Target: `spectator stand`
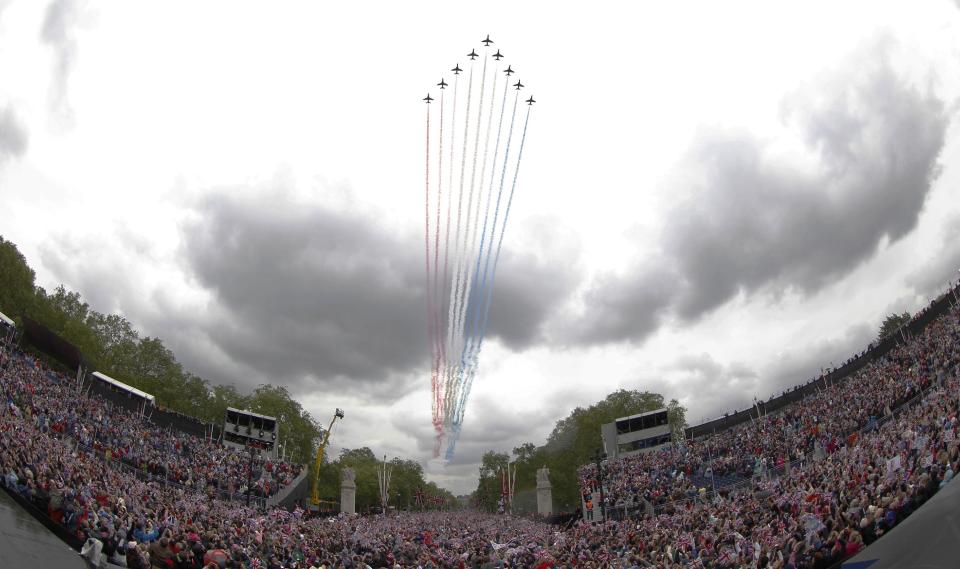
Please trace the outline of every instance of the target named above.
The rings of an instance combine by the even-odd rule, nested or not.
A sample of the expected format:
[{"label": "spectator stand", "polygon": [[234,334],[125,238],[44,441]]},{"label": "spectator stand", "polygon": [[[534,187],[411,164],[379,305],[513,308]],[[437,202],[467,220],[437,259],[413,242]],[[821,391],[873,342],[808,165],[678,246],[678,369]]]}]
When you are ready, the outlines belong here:
[{"label": "spectator stand", "polygon": [[[122,405],[124,398],[132,403],[133,411],[143,418],[149,418],[148,409],[152,412],[156,402],[154,396],[110,377],[100,371],[95,371],[89,375],[91,391],[96,384],[98,391],[97,395],[103,398],[120,404],[124,407],[130,409],[129,405]],[[120,395],[118,397],[110,395]]]},{"label": "spectator stand", "polygon": [[4,313],[0,312],[0,339],[8,343],[12,342],[16,333],[16,326],[14,321]]},{"label": "spectator stand", "polygon": [[71,370],[78,370],[78,376],[81,370],[89,367],[79,348],[58,335],[47,327],[26,316],[21,316],[23,327],[23,340]]}]

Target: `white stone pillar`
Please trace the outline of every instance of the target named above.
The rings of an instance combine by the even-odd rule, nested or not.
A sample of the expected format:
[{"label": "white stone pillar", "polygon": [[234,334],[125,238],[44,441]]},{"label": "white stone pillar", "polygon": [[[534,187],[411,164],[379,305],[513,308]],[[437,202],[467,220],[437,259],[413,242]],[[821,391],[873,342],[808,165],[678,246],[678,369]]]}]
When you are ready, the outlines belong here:
[{"label": "white stone pillar", "polygon": [[356,492],[355,473],[351,468],[345,467],[342,472],[341,490],[340,511],[343,513],[352,514],[356,514],[355,505]]},{"label": "white stone pillar", "polygon": [[553,512],[552,505],[552,485],[549,480],[549,469],[545,467],[538,470],[537,475],[537,500],[538,514],[541,516],[551,516]]}]

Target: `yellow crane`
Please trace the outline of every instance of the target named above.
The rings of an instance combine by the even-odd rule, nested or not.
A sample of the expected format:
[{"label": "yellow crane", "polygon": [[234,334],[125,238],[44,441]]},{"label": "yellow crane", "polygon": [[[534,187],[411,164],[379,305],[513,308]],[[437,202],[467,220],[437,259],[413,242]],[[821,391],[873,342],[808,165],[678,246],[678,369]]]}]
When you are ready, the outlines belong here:
[{"label": "yellow crane", "polygon": [[325,433],[322,441],[318,448],[315,463],[315,477],[311,497],[311,503],[315,506],[319,507],[320,503],[319,496],[319,484],[320,468],[323,456],[331,434],[334,424],[338,418],[343,420],[344,412],[339,408],[337,408],[334,416],[328,428]]}]

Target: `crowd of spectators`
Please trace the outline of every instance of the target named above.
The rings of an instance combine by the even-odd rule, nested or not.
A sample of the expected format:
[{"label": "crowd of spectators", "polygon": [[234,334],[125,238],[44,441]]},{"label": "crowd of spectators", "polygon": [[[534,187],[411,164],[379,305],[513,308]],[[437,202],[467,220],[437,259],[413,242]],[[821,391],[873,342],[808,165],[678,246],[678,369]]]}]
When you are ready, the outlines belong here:
[{"label": "crowd of spectators", "polygon": [[[813,456],[832,452],[860,430],[873,428],[881,421],[891,416],[893,411],[931,385],[955,374],[957,369],[956,349],[960,344],[960,331],[955,324],[955,313],[933,322],[916,338],[897,347],[844,381],[832,384],[824,383],[819,391],[775,413],[760,416],[748,422],[724,431],[652,452],[604,462],[604,488],[607,507],[630,506],[646,501],[656,506],[698,493],[699,488],[736,484],[773,470],[784,471],[785,465]],[[591,494],[597,487],[596,466],[589,464],[578,469],[583,494]]]},{"label": "crowd of spectators", "polygon": [[148,418],[121,409],[104,400],[78,393],[72,382],[45,368],[43,364],[26,355],[11,356],[5,352],[3,356],[4,389],[23,389],[13,395],[31,409],[33,422],[39,431],[67,437],[109,460],[115,460],[138,472],[200,492],[214,492],[231,496],[246,495],[248,478],[252,483],[250,488],[252,496],[262,498],[274,495],[298,476],[303,467],[256,452],[252,453],[223,445],[216,440],[201,438],[151,424]]},{"label": "crowd of spectators", "polygon": [[[330,518],[276,508],[248,507],[243,502],[219,499],[217,489],[230,479],[241,485],[246,479],[243,461],[230,461],[230,451],[199,439],[151,428],[143,419],[77,394],[66,381],[53,380],[34,360],[0,351],[0,473],[3,486],[31,503],[77,538],[100,540],[105,555],[132,568],[318,568],[615,567],[824,569],[882,536],[952,479],[958,466],[960,311],[955,309],[928,326],[923,334],[847,381],[833,385],[779,413],[687,445],[683,450],[608,463],[614,501],[626,494],[657,502],[655,513],[617,521],[580,522],[565,531],[533,520],[461,511]],[[742,476],[746,483],[703,492],[695,481],[708,469]],[[778,476],[765,475],[756,465],[803,456],[806,462]],[[273,477],[264,463],[258,479]],[[592,472],[581,470],[586,485]],[[119,456],[137,468],[123,467]]]}]

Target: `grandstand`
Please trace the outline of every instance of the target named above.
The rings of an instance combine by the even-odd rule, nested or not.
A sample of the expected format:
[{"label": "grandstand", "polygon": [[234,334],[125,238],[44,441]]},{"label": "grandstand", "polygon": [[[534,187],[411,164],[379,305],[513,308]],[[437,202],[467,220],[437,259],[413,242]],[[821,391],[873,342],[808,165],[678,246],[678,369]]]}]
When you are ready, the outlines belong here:
[{"label": "grandstand", "polygon": [[630,456],[643,452],[647,452],[663,448],[671,442],[671,429],[668,413],[666,408],[659,409],[617,419],[613,422],[602,425],[601,430],[604,449],[608,458],[614,458]]},{"label": "grandstand", "polygon": [[96,371],[90,374],[91,381],[95,381],[113,391],[134,400],[136,405],[140,408],[140,415],[144,416],[148,407],[153,407],[156,400],[154,396],[110,377],[100,372]]},{"label": "grandstand", "polygon": [[278,423],[277,418],[245,410],[228,407],[226,411],[223,427],[223,441],[226,446],[241,449],[253,446],[272,455],[276,456],[276,446]]},{"label": "grandstand", "polygon": [[11,342],[16,332],[15,322],[6,315],[0,312],[0,339]]}]

